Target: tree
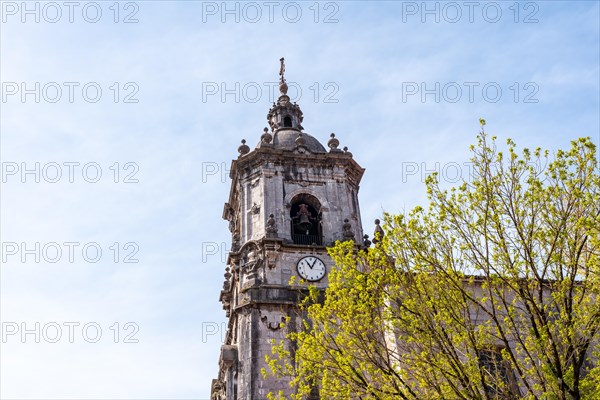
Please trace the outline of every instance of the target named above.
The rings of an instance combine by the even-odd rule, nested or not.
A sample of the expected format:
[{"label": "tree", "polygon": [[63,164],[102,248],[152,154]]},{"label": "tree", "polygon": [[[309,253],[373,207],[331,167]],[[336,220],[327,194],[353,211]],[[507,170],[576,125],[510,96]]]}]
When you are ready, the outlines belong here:
[{"label": "tree", "polygon": [[551,158],[548,151],[523,149],[518,156],[515,143],[508,139],[506,154],[497,150],[496,138],[488,136],[482,129],[472,150],[473,178],[445,191],[434,174],[427,178],[428,209],[417,207],[405,215],[385,215],[385,235],[375,248],[360,252],[352,242],[337,243],[329,252],[336,265],[330,275],[325,297],[312,287],[300,310],[305,316],[304,330],[290,334],[286,341],[274,344],[269,373],[293,376],[294,398],[305,398],[318,391],[322,399],[600,399],[600,368],[597,363],[600,349],[600,306],[597,300],[600,290],[600,178],[594,145],[588,137],[575,140],[568,151],[558,150]]}]

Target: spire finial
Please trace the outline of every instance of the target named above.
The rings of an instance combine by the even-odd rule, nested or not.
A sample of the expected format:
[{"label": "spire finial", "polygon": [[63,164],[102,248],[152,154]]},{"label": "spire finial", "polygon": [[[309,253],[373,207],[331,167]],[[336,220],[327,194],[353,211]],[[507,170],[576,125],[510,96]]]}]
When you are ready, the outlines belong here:
[{"label": "spire finial", "polygon": [[281,59],[280,57],[280,70],[279,74],[281,77],[280,81],[283,82],[285,82],[284,76],[285,70],[285,60],[283,56]]},{"label": "spire finial", "polygon": [[[284,75],[285,71],[285,61],[283,57],[280,60],[280,70],[279,75],[281,76],[279,86],[280,93],[283,95],[287,95],[288,87],[285,81]],[[289,98],[286,99],[289,101]]]}]

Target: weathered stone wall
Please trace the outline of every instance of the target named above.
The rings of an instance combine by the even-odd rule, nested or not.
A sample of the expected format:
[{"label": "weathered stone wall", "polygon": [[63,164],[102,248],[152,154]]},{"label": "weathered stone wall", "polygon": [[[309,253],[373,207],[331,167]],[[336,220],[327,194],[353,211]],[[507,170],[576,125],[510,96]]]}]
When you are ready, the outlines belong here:
[{"label": "weathered stone wall", "polygon": [[[243,167],[238,164],[232,186],[232,194],[225,213],[230,218],[234,242],[237,234],[238,242],[233,244],[228,263],[231,270],[231,278],[226,284],[222,299],[227,299],[225,307],[234,321],[231,325],[234,332],[228,332],[226,346],[234,346],[237,351],[235,362],[221,362],[220,376],[228,390],[226,400],[234,399],[232,391],[236,391],[236,399],[266,399],[268,393],[283,390],[285,394],[290,394],[289,380],[275,377],[263,377],[261,370],[267,367],[265,356],[271,354],[271,340],[282,341],[289,331],[301,325],[296,309],[301,289],[306,288],[306,284],[289,284],[292,277],[299,279],[297,264],[300,259],[308,255],[319,257],[326,265],[326,274],[322,279],[311,284],[323,289],[327,287],[329,274],[333,265],[325,246],[310,246],[294,244],[292,240],[292,223],[291,208],[295,198],[301,194],[314,196],[320,205],[323,245],[331,245],[338,240],[347,240],[349,234],[359,244],[363,234],[358,205],[358,180],[347,173],[349,168],[356,167],[347,156],[331,157],[327,154],[312,155],[308,154],[296,155],[289,160],[280,159],[281,153],[271,154],[267,151],[260,161]],[[293,316],[294,323],[285,327],[280,326],[287,316]],[[269,222],[271,214],[274,221]]]}]

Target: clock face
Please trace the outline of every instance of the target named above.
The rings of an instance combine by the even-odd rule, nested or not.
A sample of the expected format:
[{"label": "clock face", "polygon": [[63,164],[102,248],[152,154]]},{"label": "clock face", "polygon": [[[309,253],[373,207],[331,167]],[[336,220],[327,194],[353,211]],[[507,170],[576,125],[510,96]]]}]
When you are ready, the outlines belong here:
[{"label": "clock face", "polygon": [[314,256],[306,256],[299,260],[297,265],[297,269],[299,276],[308,281],[317,281],[323,278],[326,272],[326,268],[324,262],[320,259]]}]

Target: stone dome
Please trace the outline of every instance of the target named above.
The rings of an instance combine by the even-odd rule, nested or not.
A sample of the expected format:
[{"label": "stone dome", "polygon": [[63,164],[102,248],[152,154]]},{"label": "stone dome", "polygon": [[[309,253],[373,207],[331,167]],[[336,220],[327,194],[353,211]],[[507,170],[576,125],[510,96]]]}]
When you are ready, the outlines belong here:
[{"label": "stone dome", "polygon": [[[297,146],[296,140],[300,132],[295,129],[279,129],[273,133],[272,146],[275,148],[290,150],[294,150]],[[313,136],[302,131],[302,137],[305,141],[304,145],[311,153],[326,153],[324,146]]]}]

